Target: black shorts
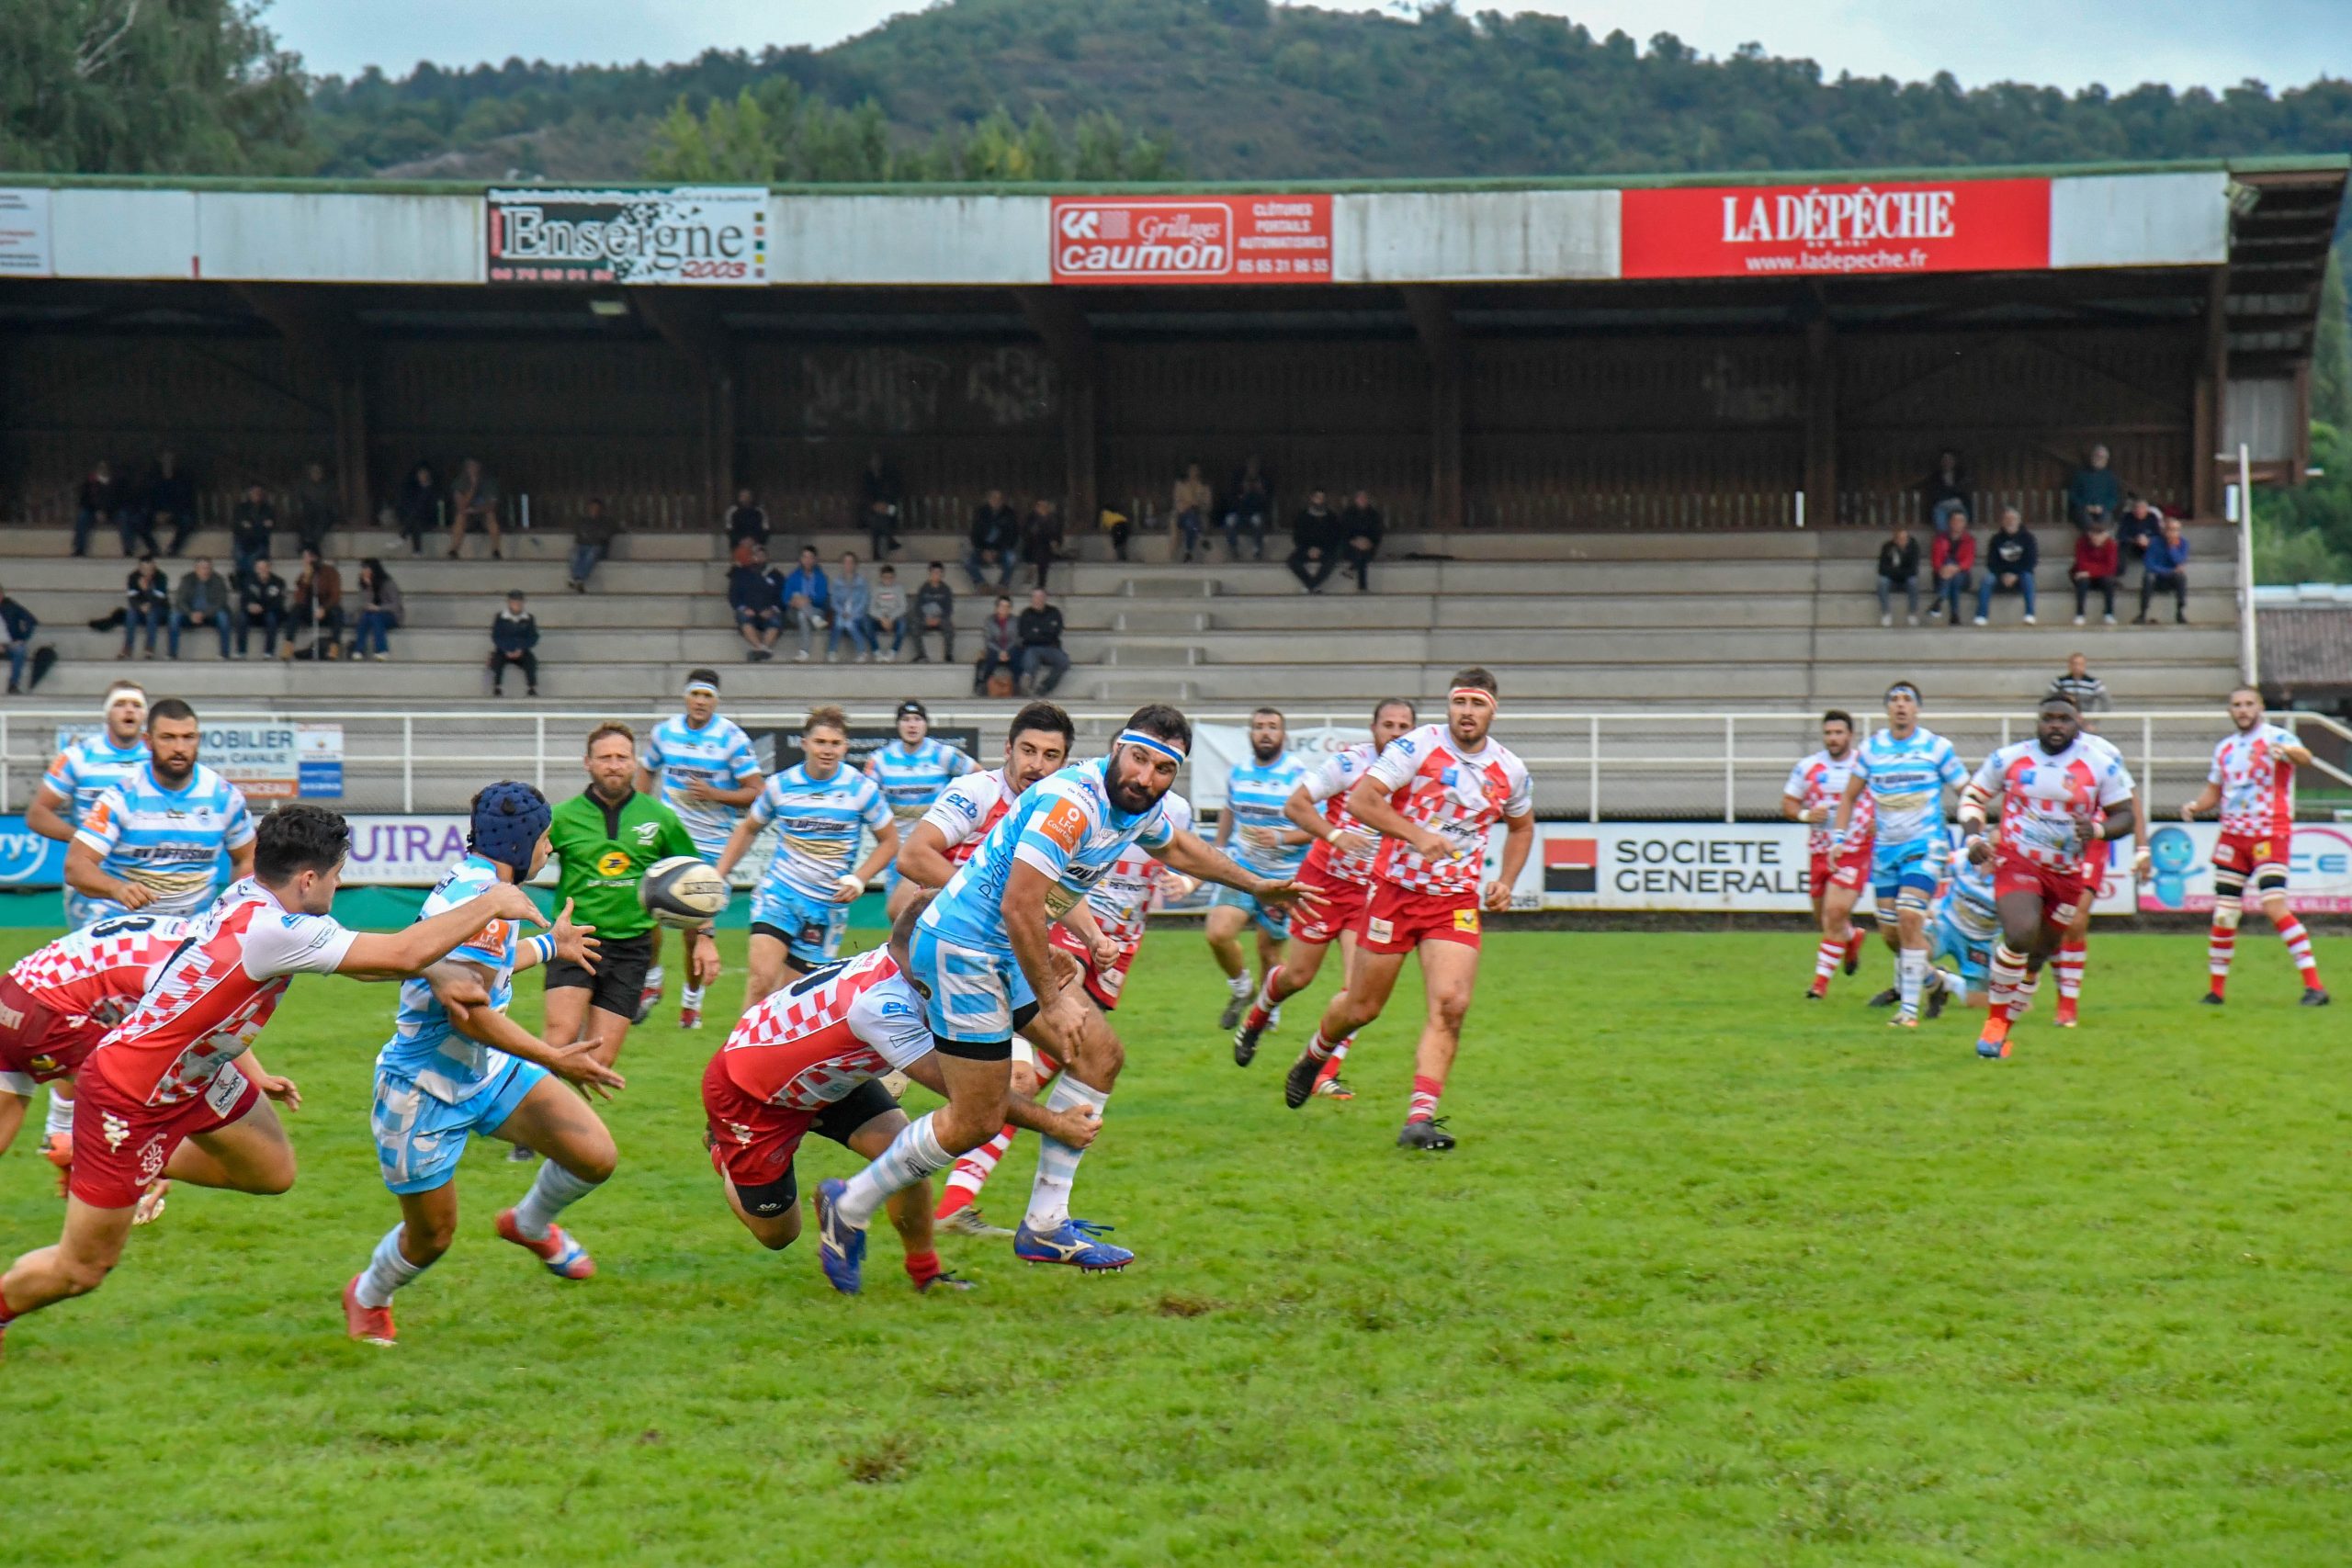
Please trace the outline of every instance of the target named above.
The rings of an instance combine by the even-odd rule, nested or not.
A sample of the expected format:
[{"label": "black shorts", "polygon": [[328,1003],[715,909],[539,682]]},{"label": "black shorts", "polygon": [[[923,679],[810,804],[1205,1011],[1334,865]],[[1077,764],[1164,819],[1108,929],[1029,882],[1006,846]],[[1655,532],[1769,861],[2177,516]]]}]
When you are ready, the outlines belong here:
[{"label": "black shorts", "polygon": [[593,974],[581,966],[558,957],[544,966],[546,989],[582,988],[592,990],[591,1006],[628,1021],[635,1018],[652,957],[653,932],[650,931],[629,938],[602,940],[598,969]]},{"label": "black shorts", "polygon": [[[849,1138],[870,1121],[900,1108],[878,1079],[867,1079],[841,1100],[830,1104],[808,1123],[808,1130],[847,1147]],[[796,1159],[777,1180],[752,1187],[736,1186],[736,1196],[747,1213],[767,1219],[791,1211],[798,1201]]]}]

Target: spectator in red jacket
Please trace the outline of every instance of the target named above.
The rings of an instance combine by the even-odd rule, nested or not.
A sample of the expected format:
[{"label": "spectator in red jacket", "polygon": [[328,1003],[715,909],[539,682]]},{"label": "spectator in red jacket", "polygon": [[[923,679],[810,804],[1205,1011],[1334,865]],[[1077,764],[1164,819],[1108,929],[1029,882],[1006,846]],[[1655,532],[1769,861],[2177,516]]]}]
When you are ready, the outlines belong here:
[{"label": "spectator in red jacket", "polygon": [[2103,595],[2103,624],[2114,625],[2115,591],[2120,573],[2120,550],[2119,541],[2103,513],[2089,518],[2086,530],[2077,536],[2070,575],[2074,584],[2075,604],[2075,625],[2085,625],[2087,596],[2096,590]]},{"label": "spectator in red jacket", "polygon": [[1973,584],[1973,575],[1976,561],[1976,547],[1965,513],[1954,513],[1948,518],[1947,531],[1933,541],[1931,561],[1935,582],[1936,603],[1946,610],[1950,626],[1961,623],[1962,599]]}]

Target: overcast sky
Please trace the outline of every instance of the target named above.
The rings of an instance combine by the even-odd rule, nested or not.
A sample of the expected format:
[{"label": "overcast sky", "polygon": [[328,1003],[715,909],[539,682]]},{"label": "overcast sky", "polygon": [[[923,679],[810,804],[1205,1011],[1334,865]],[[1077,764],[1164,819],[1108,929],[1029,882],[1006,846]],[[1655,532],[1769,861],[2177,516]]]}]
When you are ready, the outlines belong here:
[{"label": "overcast sky", "polygon": [[[1833,78],[1841,70],[1913,79],[1948,69],[1969,85],[2007,78],[2075,87],[2099,81],[2118,89],[2147,81],[2222,87],[2254,76],[2278,88],[2324,75],[2352,76],[2352,0],[1508,0],[1490,8],[1545,10],[1570,16],[1600,36],[1619,28],[1641,39],[1669,30],[1703,52],[1723,56],[1751,39],[1776,54],[1815,58]],[[567,62],[684,60],[708,47],[755,49],[767,45],[831,44],[921,5],[905,0],[276,0],[267,16],[287,44],[301,51],[313,71],[351,75],[371,62],[398,76],[422,58],[454,65],[520,56]],[[1484,9],[1477,0],[1462,0],[1463,11]],[[1335,8],[1375,8],[1332,0]]]}]

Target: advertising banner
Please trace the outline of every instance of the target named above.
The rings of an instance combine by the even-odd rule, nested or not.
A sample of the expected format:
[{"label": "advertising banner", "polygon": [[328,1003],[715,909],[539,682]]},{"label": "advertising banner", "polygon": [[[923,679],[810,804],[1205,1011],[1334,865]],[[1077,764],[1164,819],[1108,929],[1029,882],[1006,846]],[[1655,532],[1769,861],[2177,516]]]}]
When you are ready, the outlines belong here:
[{"label": "advertising banner", "polygon": [[1069,197],[1053,198],[1050,212],[1051,276],[1058,284],[1099,285],[1240,284],[1329,282],[1333,276],[1332,198],[1328,195],[1225,195],[1215,196]]},{"label": "advertising banner", "polygon": [[[251,802],[263,803],[283,799],[333,799],[341,797],[344,747],[342,726],[331,724],[215,724],[201,728],[199,761],[239,786]],[[97,733],[97,725],[59,726],[55,741],[60,751]]]},{"label": "advertising banner", "polygon": [[[2210,911],[2214,903],[2211,861],[2219,838],[2219,825],[2206,820],[2191,825],[2173,821],[2155,829],[2149,841],[2154,874],[2139,895],[2139,908],[2144,912]],[[2352,824],[2304,822],[2296,824],[2290,842],[2288,902],[2291,909],[2308,913],[2352,913]]]},{"label": "advertising banner", "polygon": [[2046,269],[2051,264],[2051,182],[2047,179],[1947,179],[1869,185],[1708,187],[1627,190],[1622,196],[1622,276],[1631,278],[1894,274]]},{"label": "advertising banner", "polygon": [[[1200,723],[1194,727],[1194,740],[1186,778],[1178,789],[1198,811],[1222,809],[1226,803],[1226,784],[1232,767],[1250,761],[1251,752],[1247,728]],[[1368,739],[1369,730],[1341,727],[1316,727],[1290,731],[1289,750],[1306,768],[1315,768],[1332,753]]]},{"label": "advertising banner", "polygon": [[66,845],[32,832],[21,815],[0,816],[0,888],[62,886]]},{"label": "advertising banner", "polygon": [[720,186],[636,190],[525,188],[487,190],[487,281],[492,284],[763,285],[768,281],[768,189]]},{"label": "advertising banner", "polygon": [[0,187],[0,277],[48,276],[53,273],[50,229],[51,192],[44,188]]}]

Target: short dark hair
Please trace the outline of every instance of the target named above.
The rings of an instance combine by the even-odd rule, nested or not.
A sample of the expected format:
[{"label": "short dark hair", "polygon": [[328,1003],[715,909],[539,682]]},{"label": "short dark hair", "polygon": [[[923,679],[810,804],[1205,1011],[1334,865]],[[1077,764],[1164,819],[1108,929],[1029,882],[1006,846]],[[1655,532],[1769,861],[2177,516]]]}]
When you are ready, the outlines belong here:
[{"label": "short dark hair", "polygon": [[2054,705],[2061,705],[2079,715],[2081,711],[2080,706],[2075,698],[2062,692],[2053,691],[2045,694],[2038,705],[2038,710]]},{"label": "short dark hair", "polygon": [[1456,671],[1449,681],[1449,690],[1463,687],[1470,687],[1485,691],[1492,697],[1499,698],[1499,687],[1497,679],[1491,671],[1483,667],[1470,666]]},{"label": "short dark hair", "polygon": [[1416,705],[1408,699],[1398,697],[1389,697],[1376,703],[1372,714],[1373,722],[1376,725],[1382,714],[1394,705],[1404,707],[1414,719],[1418,720],[1418,709]]},{"label": "short dark hair", "polygon": [[197,722],[197,715],[191,705],[184,700],[176,697],[167,697],[157,700],[148,708],[148,728],[152,731],[156,722],[163,719],[175,719]]},{"label": "short dark hair", "polygon": [[846,737],[850,727],[846,713],[838,706],[827,705],[814,707],[808,712],[803,725],[801,733],[804,738],[817,728],[827,728],[839,730]]},{"label": "short dark hair", "polygon": [[928,570],[944,571],[944,564],[937,559],[928,562]]},{"label": "short dark hair", "polygon": [[1279,708],[1269,705],[1261,705],[1252,710],[1250,716],[1252,720],[1261,716],[1272,716],[1286,721],[1286,717]]},{"label": "short dark hair", "polygon": [[1908,691],[1915,703],[1924,704],[1924,694],[1917,682],[1908,679],[1901,679],[1890,683],[1883,696],[1883,702],[1891,699],[1897,690]]},{"label": "short dark hair", "polygon": [[616,735],[628,740],[634,750],[637,739],[633,728],[626,723],[616,720],[608,720],[599,724],[588,733],[583,750],[583,757],[593,753],[595,745],[603,739]]},{"label": "short dark hair", "polygon": [[1844,709],[1831,709],[1825,713],[1821,722],[1826,725],[1831,723],[1841,723],[1851,732],[1856,727],[1853,716]]},{"label": "short dark hair", "polygon": [[1166,704],[1148,704],[1134,712],[1122,728],[1179,745],[1188,755],[1193,742],[1193,731],[1189,721],[1180,710]]},{"label": "short dark hair", "polygon": [[685,684],[707,684],[717,690],[720,684],[719,675],[713,670],[707,667],[699,667],[688,671],[685,680]]},{"label": "short dark hair", "polygon": [[280,805],[259,819],[254,845],[254,875],[266,885],[283,885],[305,871],[330,872],[344,860],[351,845],[350,829],[343,815],[322,807],[300,802]]},{"label": "short dark hair", "polygon": [[1020,734],[1028,731],[1058,733],[1068,748],[1074,745],[1075,730],[1073,720],[1058,705],[1045,701],[1031,701],[1021,707],[1012,717],[1007,731],[1008,747]]}]

